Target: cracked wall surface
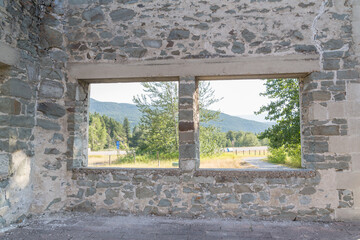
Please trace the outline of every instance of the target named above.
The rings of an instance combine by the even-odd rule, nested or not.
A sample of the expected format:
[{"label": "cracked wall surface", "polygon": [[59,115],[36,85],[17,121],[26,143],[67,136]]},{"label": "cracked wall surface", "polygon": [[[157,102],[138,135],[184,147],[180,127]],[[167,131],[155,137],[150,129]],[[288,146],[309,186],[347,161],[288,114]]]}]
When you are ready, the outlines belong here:
[{"label": "cracked wall surface", "polygon": [[[140,214],[174,215],[188,217],[230,217],[319,220],[360,219],[360,214],[360,141],[360,120],[359,39],[360,19],[356,13],[360,8],[360,1],[352,0],[297,1],[291,0],[164,1],[150,0],[16,0],[0,0],[0,114],[0,227],[22,221],[28,214],[58,211],[119,211]],[[304,60],[296,60],[306,56],[315,56],[317,66],[301,79],[301,102],[303,167],[308,169],[287,173],[273,173],[210,171],[195,171],[196,162],[186,165],[191,171],[173,170],[95,170],[86,168],[88,89],[88,83],[79,80],[74,67],[94,66],[97,73],[109,66],[129,66],[139,72],[147,63],[155,67],[160,63],[198,63],[205,70],[208,63],[236,64],[237,59],[255,58],[260,60],[264,58],[288,59],[293,56],[290,72],[303,71]],[[263,74],[274,74],[271,69],[278,61],[264,61],[259,71]],[[173,76],[195,81],[191,68],[187,68],[187,76]],[[248,71],[241,69],[241,74],[256,74],[256,67]],[[231,71],[224,68],[220,75],[226,76]]]}]

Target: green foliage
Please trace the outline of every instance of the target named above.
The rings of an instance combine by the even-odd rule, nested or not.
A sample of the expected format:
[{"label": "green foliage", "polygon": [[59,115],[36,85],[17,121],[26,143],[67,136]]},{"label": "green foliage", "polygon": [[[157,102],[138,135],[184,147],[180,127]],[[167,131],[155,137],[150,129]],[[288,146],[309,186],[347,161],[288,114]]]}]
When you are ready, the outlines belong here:
[{"label": "green foliage", "polygon": [[270,147],[274,148],[278,148],[284,145],[299,144],[300,142],[300,121],[299,98],[299,81],[296,79],[270,79],[265,82],[266,88],[266,92],[259,95],[270,97],[269,98],[273,100],[266,106],[262,106],[256,114],[267,113],[266,120],[276,121],[276,124],[266,130],[259,136],[261,139],[265,138],[269,138],[270,142]]},{"label": "green foliage", "polygon": [[286,146],[288,147],[282,146],[278,148],[269,148],[270,154],[267,158],[269,162],[279,164],[284,164],[291,167],[297,168],[301,168],[301,145],[299,144],[295,144],[291,145]]},{"label": "green foliage", "polygon": [[96,151],[104,149],[115,148],[116,144],[116,141],[121,141],[120,148],[123,149],[129,148],[126,143],[126,139],[122,124],[116,121],[115,120],[104,115],[102,116],[97,113],[93,114],[89,113],[89,146],[91,150]]},{"label": "green foliage", "polygon": [[178,119],[178,111],[177,82],[144,82],[142,85],[146,94],[134,97],[133,100],[142,114],[140,122],[140,128],[143,133],[143,137],[139,146],[141,151],[176,152],[178,149]]},{"label": "green foliage", "polygon": [[131,133],[129,121],[127,117],[125,117],[123,123],[123,127],[126,139],[127,146],[128,145],[129,145],[131,137]]},{"label": "green foliage", "polygon": [[279,164],[285,164],[287,156],[284,146],[282,146],[278,148],[269,148],[270,154],[267,159],[268,159],[269,162]]},{"label": "green foliage", "polygon": [[225,134],[221,132],[220,131],[219,129],[213,126],[200,126],[200,154],[206,156],[212,155],[212,154],[220,152],[221,148],[225,146],[226,142]]},{"label": "green foliage", "polygon": [[104,149],[104,148],[107,143],[107,134],[105,125],[104,121],[101,117],[100,115],[95,113],[94,116],[90,114],[89,121],[89,144],[91,149],[96,151],[99,150]]},{"label": "green foliage", "polygon": [[268,144],[268,139],[264,138],[266,139],[259,140],[257,136],[253,133],[249,132],[237,131],[228,131],[225,136],[226,138],[225,145],[223,146],[228,147],[241,147],[260,146],[267,146]]},{"label": "green foliage", "polygon": [[288,160],[287,165],[297,168],[301,168],[301,145],[299,144],[292,144],[294,145],[289,145],[286,150],[289,157],[288,156]]}]

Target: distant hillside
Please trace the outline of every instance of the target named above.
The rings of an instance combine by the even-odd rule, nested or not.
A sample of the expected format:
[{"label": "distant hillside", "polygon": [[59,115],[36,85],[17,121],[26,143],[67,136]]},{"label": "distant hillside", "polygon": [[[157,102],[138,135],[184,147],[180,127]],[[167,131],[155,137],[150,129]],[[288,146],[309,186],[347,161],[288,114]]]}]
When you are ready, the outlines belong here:
[{"label": "distant hillside", "polygon": [[96,112],[102,115],[106,115],[122,123],[125,117],[127,117],[132,127],[136,125],[140,120],[141,116],[141,112],[137,110],[139,109],[133,104],[123,103],[105,102],[101,102],[94,99],[90,99],[90,112],[92,113]]},{"label": "distant hillside", "polygon": [[[136,125],[140,121],[141,113],[134,104],[123,103],[103,102],[98,101],[90,98],[90,112],[92,113],[96,112],[102,115],[106,115],[113,118],[122,123],[126,115],[127,116],[132,127]],[[260,133],[272,125],[272,123],[266,123],[249,120],[234,116],[229,115],[221,112],[219,119],[223,121],[218,121],[210,122],[221,129],[221,131],[226,132],[230,130],[237,131],[244,131],[256,133]]]}]

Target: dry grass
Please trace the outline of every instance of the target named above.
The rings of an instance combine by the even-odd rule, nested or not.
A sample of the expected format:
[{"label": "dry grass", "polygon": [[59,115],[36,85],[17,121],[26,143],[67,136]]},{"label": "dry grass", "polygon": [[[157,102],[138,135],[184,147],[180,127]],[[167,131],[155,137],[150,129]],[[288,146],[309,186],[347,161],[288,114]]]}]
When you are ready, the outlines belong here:
[{"label": "dry grass", "polygon": [[[111,155],[111,165],[109,165],[109,156],[105,155],[95,155],[89,156],[88,163],[88,167],[108,167],[131,168],[178,168],[178,166],[173,166],[173,163],[178,163],[178,159],[162,160],[160,162],[160,167],[157,160],[146,162],[140,162],[138,161],[130,163],[115,163],[117,155]],[[232,168],[239,169],[254,168],[254,166],[243,161],[242,158],[253,157],[262,157],[267,155],[242,154],[228,153],[223,153],[220,155],[208,157],[201,157],[200,164],[200,168]]]}]

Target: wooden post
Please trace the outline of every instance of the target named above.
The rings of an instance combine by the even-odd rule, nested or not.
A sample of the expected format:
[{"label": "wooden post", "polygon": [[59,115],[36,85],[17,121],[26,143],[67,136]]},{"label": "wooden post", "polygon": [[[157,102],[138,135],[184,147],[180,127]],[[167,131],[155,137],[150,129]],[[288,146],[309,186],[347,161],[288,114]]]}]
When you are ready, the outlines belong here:
[{"label": "wooden post", "polygon": [[243,155],[245,155],[245,150],[243,150]]},{"label": "wooden post", "polygon": [[236,155],[238,155],[238,152],[236,148]]},{"label": "wooden post", "polygon": [[159,152],[157,150],[157,157],[158,163],[158,167],[160,167],[160,161],[159,156]]},{"label": "wooden post", "polygon": [[109,167],[111,164],[111,155],[109,155]]},{"label": "wooden post", "polygon": [[251,150],[249,150],[249,155],[251,155]]}]

